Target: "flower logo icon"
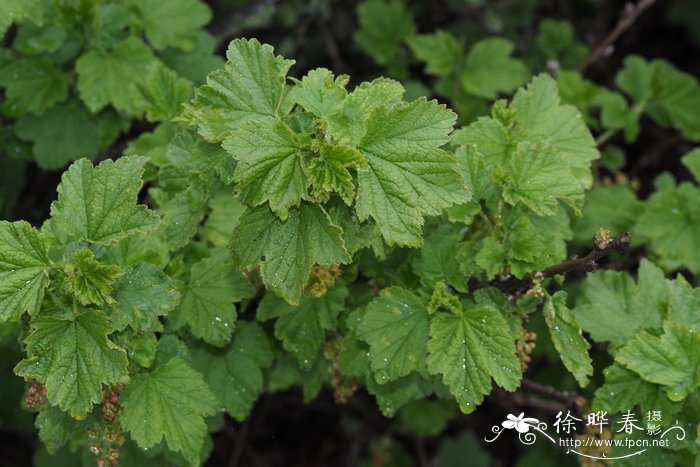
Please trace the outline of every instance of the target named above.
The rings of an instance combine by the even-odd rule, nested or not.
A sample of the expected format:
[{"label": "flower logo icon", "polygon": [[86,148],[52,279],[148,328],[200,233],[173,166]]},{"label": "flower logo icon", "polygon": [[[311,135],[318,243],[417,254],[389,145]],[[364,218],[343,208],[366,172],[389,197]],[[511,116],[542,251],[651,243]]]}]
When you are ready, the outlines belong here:
[{"label": "flower logo icon", "polygon": [[515,428],[519,433],[527,433],[531,426],[536,426],[539,422],[539,420],[534,418],[524,417],[524,411],[517,416],[510,414],[507,415],[507,420],[502,422],[502,426],[507,429],[511,429]]}]

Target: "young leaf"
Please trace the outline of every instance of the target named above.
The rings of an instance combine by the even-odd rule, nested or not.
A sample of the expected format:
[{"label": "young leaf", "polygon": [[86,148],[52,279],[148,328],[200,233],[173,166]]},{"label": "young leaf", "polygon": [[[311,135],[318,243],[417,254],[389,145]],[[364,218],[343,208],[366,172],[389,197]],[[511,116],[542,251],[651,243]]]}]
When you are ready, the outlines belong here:
[{"label": "young leaf", "polygon": [[262,277],[266,286],[294,305],[299,304],[299,297],[314,264],[329,266],[335,264],[344,264],[351,260],[345,248],[340,228],[332,224],[326,212],[319,206],[302,203],[300,207],[290,210],[288,217],[283,221],[278,218],[264,205],[254,209],[250,209],[243,213],[234,232],[230,248],[240,267],[252,269],[259,265]]},{"label": "young leaf", "polygon": [[112,307],[111,319],[116,330],[122,330],[129,326],[137,332],[145,332],[154,329],[158,323],[158,316],[166,315],[178,305],[180,296],[169,276],[151,264],[145,263],[137,263],[128,267],[119,281],[115,284],[113,295],[115,303]]},{"label": "young leaf", "polygon": [[338,113],[341,109],[344,101],[348,94],[345,88],[349,80],[348,75],[340,75],[334,79],[333,74],[330,70],[323,68],[313,69],[299,81],[290,96],[294,101],[302,106],[306,111],[310,112],[319,117],[329,118]]},{"label": "young leaf", "polygon": [[135,204],[142,184],[141,179],[145,157],[121,157],[117,161],[107,160],[95,167],[87,160],[76,161],[63,175],[58,190],[58,200],[51,204],[52,226],[54,231],[58,231],[65,243],[72,241],[85,241],[101,244],[110,244],[125,238],[150,231],[159,224],[158,216],[144,206]]},{"label": "young leaf", "polygon": [[307,368],[314,362],[324,340],[326,331],[336,330],[338,314],[342,311],[348,292],[347,288],[341,285],[337,285],[321,297],[303,297],[300,301],[298,307],[292,306],[272,294],[266,294],[257,309],[257,318],[261,321],[266,321],[276,317],[275,328],[275,337],[281,340],[284,348],[289,352],[294,355],[302,368]]},{"label": "young leaf", "polygon": [[579,324],[574,314],[566,305],[566,292],[559,291],[552,296],[548,296],[543,309],[544,316],[554,345],[558,352],[564,365],[574,376],[581,387],[585,387],[589,383],[589,378],[593,373],[592,361],[588,353],[590,345],[584,338]]},{"label": "young leaf", "polygon": [[198,125],[200,134],[210,142],[219,142],[225,138],[229,131],[245,121],[276,116],[284,90],[286,73],[294,62],[274,55],[274,49],[267,44],[262,45],[256,40],[235,39],[229,46],[227,52],[228,60],[224,69],[212,72],[207,78],[207,85],[200,87],[196,92],[193,104],[195,121]]},{"label": "young leaf", "polygon": [[518,128],[527,134],[526,139],[533,142],[543,141],[549,144],[553,149],[571,169],[583,188],[589,188],[592,184],[592,176],[590,170],[591,161],[600,157],[594,140],[581,115],[575,107],[567,105],[561,105],[555,81],[547,75],[541,74],[533,79],[527,88],[518,90],[512,102],[511,107],[515,112],[515,120]]},{"label": "young leaf", "polygon": [[186,325],[194,335],[215,346],[223,346],[230,340],[233,330],[236,317],[236,308],[234,303],[246,298],[251,298],[255,291],[251,284],[241,273],[236,270],[228,257],[221,255],[217,255],[201,260],[193,265],[190,274],[190,278],[182,297],[182,302],[178,310],[171,316],[170,321],[175,330]]},{"label": "young leaf", "polygon": [[667,396],[674,401],[679,401],[685,399],[687,395],[700,386],[700,335],[697,331],[673,322],[667,321],[663,327],[664,333],[659,337],[652,335],[645,331],[639,333],[615,354],[615,360],[637,373],[644,379],[650,382],[668,386]]},{"label": "young leaf", "polygon": [[48,245],[44,236],[26,222],[22,221],[12,223],[5,221],[0,221],[0,322],[17,321],[26,310],[32,315],[38,312],[46,288],[49,282],[48,271],[50,263],[48,256]]},{"label": "young leaf", "polygon": [[341,145],[322,143],[319,148],[318,157],[313,158],[308,166],[309,178],[312,185],[311,195],[316,199],[324,202],[329,200],[332,192],[336,192],[349,207],[355,198],[355,184],[349,169],[365,169],[367,165],[366,159],[360,152],[353,148]]},{"label": "young leaf", "polygon": [[583,203],[583,193],[577,180],[561,158],[554,152],[553,148],[538,144],[519,143],[508,161],[507,171],[502,182],[503,186],[503,199],[510,204],[522,203],[537,214],[544,216],[554,215],[557,211],[559,200],[564,201],[578,213]]},{"label": "young leaf", "polygon": [[307,178],[302,163],[302,154],[294,133],[289,127],[280,121],[267,118],[242,123],[234,129],[224,141],[222,146],[239,161],[234,176],[237,192],[244,203],[254,207],[268,201],[272,210],[282,219],[286,219],[289,208],[300,204],[302,197],[306,198]]},{"label": "young leaf", "polygon": [[120,423],[141,448],[149,448],[158,443],[164,438],[170,450],[181,452],[190,464],[195,466],[200,464],[200,450],[207,432],[207,427],[203,417],[216,413],[216,398],[202,378],[202,375],[194,370],[181,358],[175,357],[150,372],[138,375],[124,390],[119,399],[124,411],[118,418]]},{"label": "young leaf", "polygon": [[149,68],[156,60],[150,48],[132,35],[110,52],[92,50],[85,53],[77,60],[75,65],[78,76],[77,88],[81,98],[92,112],[96,112],[111,103],[116,109],[132,113],[135,109],[130,96],[129,89],[130,83],[143,80]]},{"label": "young leaf", "polygon": [[515,345],[508,324],[499,312],[489,307],[464,310],[460,315],[441,313],[431,319],[427,361],[428,369],[432,374],[441,374],[444,382],[455,397],[462,411],[466,413],[471,413],[492,389],[491,378],[506,390],[513,391],[518,387],[521,377],[521,369],[519,360],[515,354]]},{"label": "young leaf", "polygon": [[367,158],[369,169],[358,174],[357,212],[361,221],[371,217],[377,222],[384,238],[390,244],[417,246],[421,245],[421,229],[424,215],[438,215],[444,207],[469,200],[467,189],[457,170],[457,163],[453,156],[438,148],[446,143],[456,117],[454,113],[433,101],[419,99],[410,103],[397,105],[389,109],[382,107],[375,109],[367,123],[367,132],[359,144],[359,149]]},{"label": "young leaf", "polygon": [[502,244],[496,239],[492,237],[485,237],[481,243],[481,247],[474,258],[476,264],[485,271],[486,277],[487,279],[491,279],[503,271],[505,264],[505,252]]},{"label": "young leaf", "polygon": [[112,326],[102,313],[95,311],[87,311],[79,316],[69,319],[41,315],[31,320],[31,331],[26,340],[28,357],[20,362],[15,368],[15,373],[20,376],[33,379],[45,383],[48,401],[76,418],[84,418],[102,398],[102,385],[107,384],[128,382],[126,353],[106,337],[112,330]]},{"label": "young leaf", "polygon": [[123,273],[123,269],[117,265],[105,264],[95,259],[94,253],[88,248],[82,248],[72,252],[71,261],[64,266],[65,277],[64,284],[66,291],[74,295],[78,302],[84,305],[103,305],[107,303],[111,304],[115,301],[110,296],[114,284]]},{"label": "young leaf", "polygon": [[391,287],[383,290],[380,296],[372,301],[367,307],[361,322],[357,328],[357,337],[370,345],[369,354],[370,364],[377,382],[382,384],[407,375],[414,371],[421,372],[425,366],[429,322],[427,306],[421,299],[408,290],[398,287]]},{"label": "young leaf", "polygon": [[200,348],[196,347],[192,351],[193,367],[204,375],[205,380],[216,396],[220,405],[234,418],[239,421],[244,420],[249,414],[253,404],[263,388],[263,376],[262,369],[268,367],[272,362],[273,358],[272,347],[268,338],[260,326],[254,323],[242,321],[237,324],[232,343],[227,348],[221,349]]}]

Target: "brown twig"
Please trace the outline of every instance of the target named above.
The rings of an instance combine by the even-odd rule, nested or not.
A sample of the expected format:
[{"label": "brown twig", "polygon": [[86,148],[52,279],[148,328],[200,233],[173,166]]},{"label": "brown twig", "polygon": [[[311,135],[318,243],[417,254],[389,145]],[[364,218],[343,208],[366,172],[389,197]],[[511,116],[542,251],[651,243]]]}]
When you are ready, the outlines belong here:
[{"label": "brown twig", "polygon": [[235,446],[228,463],[229,467],[237,467],[239,464],[246,445],[248,435],[250,428],[252,417],[252,411],[242,425],[238,436],[236,442]]},{"label": "brown twig", "polygon": [[[520,296],[524,293],[532,286],[535,279],[540,280],[562,274],[579,269],[584,269],[589,272],[595,271],[599,267],[597,261],[602,258],[616,252],[623,252],[629,248],[631,241],[631,236],[629,232],[625,232],[614,238],[609,235],[609,231],[602,229],[594,236],[593,243],[593,248],[585,257],[574,257],[561,263],[552,266],[540,272],[538,272],[520,279],[511,276],[504,281],[493,281],[487,284],[475,287],[480,288],[488,286],[493,286],[503,291],[513,298]],[[608,233],[603,236],[601,232]]]},{"label": "brown twig", "polygon": [[541,384],[528,379],[524,379],[521,381],[522,387],[536,393],[559,401],[563,403],[567,406],[575,405],[581,407],[588,402],[585,398],[574,393],[558,390],[553,387]]},{"label": "brown twig", "polygon": [[325,45],[332,62],[334,71],[338,74],[344,73],[348,68],[341,56],[340,50],[332,32],[325,21],[321,20],[318,24],[324,38]]},{"label": "brown twig", "polygon": [[656,0],[640,0],[637,4],[626,3],[621,16],[616,25],[608,34],[593,50],[578,66],[578,70],[582,72],[595,62],[610,54],[610,49],[620,36],[631,27],[640,15],[654,4]]}]

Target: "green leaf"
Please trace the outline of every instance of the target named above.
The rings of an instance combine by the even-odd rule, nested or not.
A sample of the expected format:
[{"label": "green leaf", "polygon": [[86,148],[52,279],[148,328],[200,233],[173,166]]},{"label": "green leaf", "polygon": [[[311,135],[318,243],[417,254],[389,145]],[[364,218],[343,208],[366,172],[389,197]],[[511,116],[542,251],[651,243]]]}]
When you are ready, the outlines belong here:
[{"label": "green leaf", "polygon": [[157,50],[161,50],[169,46],[190,50],[195,46],[197,31],[211,20],[211,13],[207,4],[198,0],[175,0],[165,3],[158,0],[139,0],[134,2],[138,15],[142,22],[149,43]]},{"label": "green leaf", "polygon": [[357,328],[357,337],[370,345],[369,355],[370,364],[377,382],[381,384],[395,380],[414,371],[421,372],[425,366],[429,324],[427,306],[422,300],[411,292],[400,287],[390,287],[381,291],[381,296],[372,301],[367,307],[361,322]]},{"label": "green leaf", "polygon": [[209,202],[210,211],[207,218],[201,237],[216,246],[224,246],[228,245],[233,231],[246,207],[235,198],[229,190],[216,192]]},{"label": "green leaf", "polygon": [[662,271],[647,260],[642,260],[636,285],[628,273],[616,271],[599,271],[588,275],[583,287],[583,292],[574,311],[581,327],[597,341],[608,341],[617,346],[625,342],[641,329],[658,328],[661,324],[661,319],[664,313],[667,291],[666,282]]},{"label": "green leaf", "polygon": [[700,183],[700,148],[696,148],[688,153],[682,157],[681,161],[688,169],[694,177],[696,181]]},{"label": "green leaf", "polygon": [[293,90],[290,97],[307,111],[319,117],[329,118],[340,111],[344,101],[348,94],[345,88],[349,80],[348,75],[341,75],[334,78],[333,74],[330,70],[323,68],[318,68],[308,72],[297,85]]},{"label": "green leaf", "polygon": [[263,389],[263,376],[262,369],[271,365],[273,358],[272,347],[268,338],[260,326],[254,323],[242,321],[238,323],[232,343],[225,349],[193,348],[193,366],[204,375],[205,380],[216,396],[220,405],[234,418],[239,421],[244,420],[249,414],[253,404]]},{"label": "green leaf", "polygon": [[202,378],[202,375],[194,370],[182,358],[176,357],[150,372],[138,375],[124,390],[120,397],[123,412],[118,419],[122,427],[130,433],[132,439],[142,448],[149,448],[160,442],[164,438],[170,450],[181,452],[190,464],[194,466],[200,464],[200,449],[208,432],[204,417],[216,413],[216,398]]},{"label": "green leaf", "polygon": [[302,203],[300,207],[290,210],[288,217],[283,221],[276,217],[266,206],[250,209],[243,213],[234,232],[230,248],[240,267],[252,269],[259,265],[263,281],[267,287],[292,304],[298,304],[300,295],[314,264],[329,266],[335,264],[345,264],[351,259],[345,248],[341,235],[341,229],[333,224],[323,209],[319,206]]},{"label": "green leaf", "polygon": [[410,402],[399,411],[399,427],[402,431],[425,437],[437,437],[444,431],[451,418],[456,415],[456,407],[453,401],[440,399],[432,400],[423,399]]},{"label": "green leaf", "polygon": [[396,380],[382,384],[378,383],[373,377],[368,376],[366,381],[367,391],[375,397],[380,410],[385,417],[393,417],[398,410],[403,406],[413,400],[424,398],[427,395],[422,386],[422,379],[415,372],[410,375],[405,376]]},{"label": "green leaf", "polygon": [[503,200],[512,205],[522,203],[537,214],[545,216],[553,215],[557,212],[559,200],[564,201],[576,211],[580,212],[580,208],[583,204],[583,193],[577,180],[565,163],[552,148],[545,145],[524,143],[519,143],[510,157],[502,180],[503,190]]},{"label": "green leaf", "polygon": [[457,170],[457,163],[453,156],[438,148],[447,142],[449,134],[455,121],[456,115],[435,101],[427,101],[423,98],[406,104],[398,104],[389,109],[382,107],[375,109],[367,123],[367,132],[359,144],[359,149],[367,158],[369,169],[358,173],[357,213],[361,221],[371,217],[377,222],[384,238],[390,244],[417,246],[421,245],[421,229],[424,215],[438,215],[444,207],[469,200],[467,189]]},{"label": "green leaf", "polygon": [[483,269],[486,275],[486,278],[490,280],[503,271],[505,264],[505,251],[502,244],[496,239],[492,237],[487,237],[481,242],[481,247],[474,258],[476,265]]},{"label": "green leaf", "polygon": [[237,191],[242,201],[253,207],[269,201],[271,209],[282,219],[286,219],[290,207],[299,205],[301,199],[306,197],[307,177],[302,164],[303,160],[300,145],[291,129],[279,120],[264,119],[245,122],[235,128],[224,141],[222,146],[238,161],[234,176]]},{"label": "green leaf", "polygon": [[113,295],[115,303],[112,307],[111,316],[115,329],[122,330],[129,326],[137,332],[145,332],[155,329],[159,323],[158,316],[166,315],[177,306],[180,300],[180,296],[169,276],[151,264],[145,263],[137,263],[128,267],[119,281],[115,284]]},{"label": "green leaf", "polygon": [[[459,467],[463,465],[465,459],[469,459],[469,463],[470,467],[487,467],[492,464],[491,457],[488,451],[484,448],[483,443],[471,430],[465,430],[455,437],[442,437],[438,453],[438,465],[441,467]],[[547,467],[543,464],[537,464],[543,467]]]},{"label": "green leaf", "polygon": [[94,253],[88,248],[81,248],[73,252],[69,263],[64,266],[65,277],[64,284],[66,291],[74,295],[81,305],[101,305],[114,303],[111,294],[114,284],[123,274],[123,269],[117,265],[105,264],[95,259]]},{"label": "green leaf", "polygon": [[161,53],[161,57],[164,63],[170,68],[177,72],[178,75],[191,81],[196,84],[203,84],[206,80],[207,74],[219,68],[223,68],[224,62],[223,58],[214,53],[217,45],[214,37],[205,30],[198,30],[195,35],[195,43],[193,49],[186,51],[173,48],[168,48]]},{"label": "green leaf", "polygon": [[668,386],[667,396],[675,402],[683,399],[700,385],[700,334],[695,330],[673,322],[665,322],[663,327],[664,333],[657,337],[645,331],[639,333],[615,354],[615,360],[637,373],[644,379],[650,382]]},{"label": "green leaf", "polygon": [[355,330],[351,330],[344,335],[338,355],[337,369],[343,374],[350,376],[360,376],[370,372],[368,352],[368,346],[363,342],[357,339]]},{"label": "green leaf", "polygon": [[26,116],[17,120],[14,129],[19,138],[33,143],[33,152],[39,166],[46,170],[53,170],[64,167],[68,162],[85,157],[90,159],[94,158],[98,151],[100,142],[100,133],[99,124],[101,117],[92,117],[83,104],[76,99],[72,99],[64,103],[58,104],[39,116]]},{"label": "green leaf", "polygon": [[367,133],[367,121],[375,110],[383,106],[392,107],[400,101],[405,91],[401,83],[387,78],[378,78],[372,81],[360,83],[344,100],[342,109],[339,114],[328,117],[330,134],[342,144],[350,146],[356,146],[358,141]]},{"label": "green leaf", "polygon": [[112,104],[116,109],[130,113],[136,111],[129,92],[129,87],[132,82],[138,82],[145,77],[150,66],[154,64],[156,60],[150,48],[135,37],[131,36],[110,52],[93,50],[86,52],[77,60],[75,65],[78,76],[77,88],[81,98],[92,112],[97,112],[108,104]]},{"label": "green leaf", "polygon": [[650,383],[641,379],[638,374],[617,364],[613,364],[604,370],[605,382],[601,387],[596,390],[593,405],[593,410],[605,410],[611,413],[619,413],[629,410],[639,404],[643,412],[653,410],[662,410],[665,419],[681,408],[681,404],[672,402],[667,396],[663,386]]},{"label": "green leaf", "polygon": [[15,60],[0,68],[0,85],[5,87],[5,100],[3,104],[3,113],[15,117],[29,113],[39,115],[57,103],[64,101],[68,96],[69,77],[63,73],[51,62],[45,59],[36,59],[28,58]]},{"label": "green leaf", "polygon": [[95,167],[87,160],[76,161],[63,175],[58,190],[58,199],[51,204],[52,227],[62,235],[65,242],[74,241],[85,241],[101,244],[108,244],[153,230],[159,223],[158,217],[145,206],[135,204],[142,184],[141,178],[146,160],[142,157],[131,156],[119,158],[117,161],[107,160]]},{"label": "green leaf", "polygon": [[648,62],[638,56],[632,55],[625,58],[624,67],[617,75],[616,82],[620,88],[635,99],[642,107],[646,113],[662,126],[671,126],[677,128],[688,139],[692,141],[700,141],[700,120],[695,111],[700,105],[700,85],[694,76],[680,71],[668,62],[664,60],[655,60]]},{"label": "green leaf", "polygon": [[700,310],[700,288],[694,288],[679,274],[676,280],[667,282],[669,290],[668,319],[676,323],[688,326],[688,327],[700,330],[700,313],[697,312]]},{"label": "green leaf", "polygon": [[67,443],[75,433],[79,431],[79,422],[68,414],[55,407],[45,406],[39,412],[36,418],[35,425],[39,432],[39,438],[49,453],[55,453],[59,448]]},{"label": "green leaf", "polygon": [[467,282],[469,277],[461,271],[460,258],[466,250],[466,246],[460,242],[460,234],[454,229],[444,226],[439,228],[428,237],[412,264],[414,272],[420,277],[421,281],[429,287],[434,288],[438,282],[445,282],[457,290],[463,292],[467,292]]},{"label": "green leaf", "polygon": [[648,242],[651,250],[658,258],[659,263],[667,269],[675,269],[686,267],[695,274],[700,273],[700,256],[696,254],[700,247],[700,188],[694,186],[689,183],[683,183],[676,187],[661,190],[654,192],[645,204],[644,209],[632,231]]},{"label": "green leaf", "polygon": [[530,76],[530,72],[524,64],[519,60],[511,58],[510,55],[514,48],[514,44],[503,38],[489,38],[480,41],[473,46],[468,53],[465,66],[461,73],[460,79],[463,89],[469,93],[488,99],[495,99],[499,93],[510,93],[526,82]]},{"label": "green leaf", "polygon": [[489,307],[464,310],[460,315],[441,313],[431,318],[427,363],[428,369],[432,374],[441,374],[444,382],[455,397],[462,411],[466,413],[472,412],[475,408],[492,389],[491,378],[504,389],[512,391],[518,387],[521,377],[521,368],[519,360],[515,353],[515,345],[508,324],[498,311]]},{"label": "green leaf", "polygon": [[188,80],[178,77],[177,73],[156,62],[150,69],[144,81],[131,83],[130,92],[131,99],[137,114],[144,112],[148,121],[169,121],[180,113],[182,104],[189,100],[192,90],[192,85]]},{"label": "green leaf", "polygon": [[274,49],[267,44],[262,45],[256,40],[235,39],[229,46],[227,52],[228,60],[223,70],[216,70],[207,77],[207,84],[197,89],[193,103],[195,113],[193,117],[199,128],[199,133],[210,142],[218,142],[224,139],[229,131],[245,121],[276,116],[284,92],[286,73],[294,62],[274,55]]},{"label": "green leaf", "polygon": [[249,281],[239,272],[235,268],[230,258],[222,254],[203,259],[192,266],[189,281],[182,297],[182,302],[179,308],[170,318],[170,322],[176,330],[187,325],[192,334],[215,346],[223,346],[230,340],[233,330],[236,317],[236,308],[234,303],[253,296],[255,291]]},{"label": "green leaf", "polygon": [[581,327],[572,311],[566,305],[566,292],[558,291],[553,296],[548,296],[543,309],[543,313],[554,345],[564,365],[574,376],[581,387],[585,387],[589,383],[589,378],[593,373],[592,360],[588,353],[590,345],[582,335]]},{"label": "green leaf", "polygon": [[[618,234],[626,231],[630,231],[642,212],[643,205],[637,198],[636,194],[627,186],[615,184],[607,187],[601,186],[595,188],[587,193],[581,217],[575,220],[574,227],[574,240],[581,245],[590,246],[592,237],[602,226]],[[610,200],[616,200],[612,204]]]},{"label": "green leaf", "polygon": [[50,263],[48,256],[48,244],[43,235],[24,221],[10,223],[6,221],[0,221],[0,322],[17,321],[26,310],[32,315],[38,313],[45,290],[49,283],[49,278],[48,274]]},{"label": "green leaf", "polygon": [[294,355],[302,368],[307,368],[313,363],[320,348],[325,339],[325,331],[334,331],[337,327],[338,314],[343,310],[348,292],[346,287],[339,285],[331,289],[322,297],[302,297],[298,306],[292,306],[273,294],[266,294],[260,303],[257,310],[257,318],[263,322],[275,318],[275,336],[282,341],[283,347],[289,352]]},{"label": "green leaf", "polygon": [[30,323],[31,330],[26,339],[28,357],[20,362],[15,368],[15,373],[22,377],[35,379],[46,384],[48,402],[76,418],[83,419],[102,398],[102,385],[107,384],[128,382],[126,353],[106,337],[112,330],[112,326],[102,313],[95,311],[88,311],[79,316],[69,319],[46,316],[35,317]]},{"label": "green leaf", "polygon": [[408,38],[407,42],[415,56],[426,64],[425,72],[439,76],[448,74],[453,71],[461,59],[464,52],[462,43],[457,40],[453,35],[438,28],[433,34],[416,35]]},{"label": "green leaf", "polygon": [[16,21],[21,21],[27,18],[36,23],[41,23],[43,18],[43,8],[41,0],[3,0],[0,4],[0,36],[3,36],[9,26]]},{"label": "green leaf", "polygon": [[545,19],[540,22],[538,31],[535,41],[547,60],[556,60],[561,64],[562,68],[574,68],[585,59],[589,48],[577,42],[574,29],[570,21],[562,20]]},{"label": "green leaf", "polygon": [[358,4],[357,13],[359,26],[354,35],[355,42],[366,52],[371,55],[378,64],[385,65],[394,59],[399,50],[401,41],[414,33],[415,27],[412,15],[406,8],[403,2],[396,0],[385,1],[379,0],[369,0]]}]

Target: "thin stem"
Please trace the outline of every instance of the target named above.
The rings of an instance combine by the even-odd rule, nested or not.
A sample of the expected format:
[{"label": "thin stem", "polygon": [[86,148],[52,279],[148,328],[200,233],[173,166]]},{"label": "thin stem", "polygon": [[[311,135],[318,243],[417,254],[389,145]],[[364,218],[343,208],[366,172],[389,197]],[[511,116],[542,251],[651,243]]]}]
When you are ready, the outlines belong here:
[{"label": "thin stem", "polygon": [[606,143],[620,131],[619,129],[608,129],[608,130],[598,136],[595,140],[596,146],[600,147]]},{"label": "thin stem", "polygon": [[616,25],[609,33],[578,66],[578,70],[582,72],[594,63],[608,55],[611,47],[620,36],[631,27],[640,15],[654,4],[656,0],[640,0],[637,4],[626,3],[622,13]]},{"label": "thin stem", "polygon": [[476,288],[482,288],[492,286],[498,288],[509,295],[512,298],[518,297],[527,291],[532,285],[534,279],[542,279],[549,278],[575,270],[580,269],[584,269],[588,271],[595,271],[598,267],[598,260],[615,252],[621,252],[626,250],[630,246],[631,240],[630,232],[624,232],[614,239],[604,240],[594,237],[593,248],[585,257],[575,257],[552,266],[540,272],[538,272],[520,279],[512,277],[504,281],[495,280],[489,283],[483,284],[477,284]]},{"label": "thin stem", "polygon": [[230,458],[229,463],[229,467],[236,467],[239,465],[245,446],[250,428],[252,417],[252,412],[242,424],[240,432],[233,451]]},{"label": "thin stem", "polygon": [[552,386],[544,385],[528,379],[523,379],[521,382],[523,388],[525,388],[540,395],[555,399],[567,405],[572,405],[574,404],[580,406],[586,403],[585,398],[574,393],[558,390]]}]

